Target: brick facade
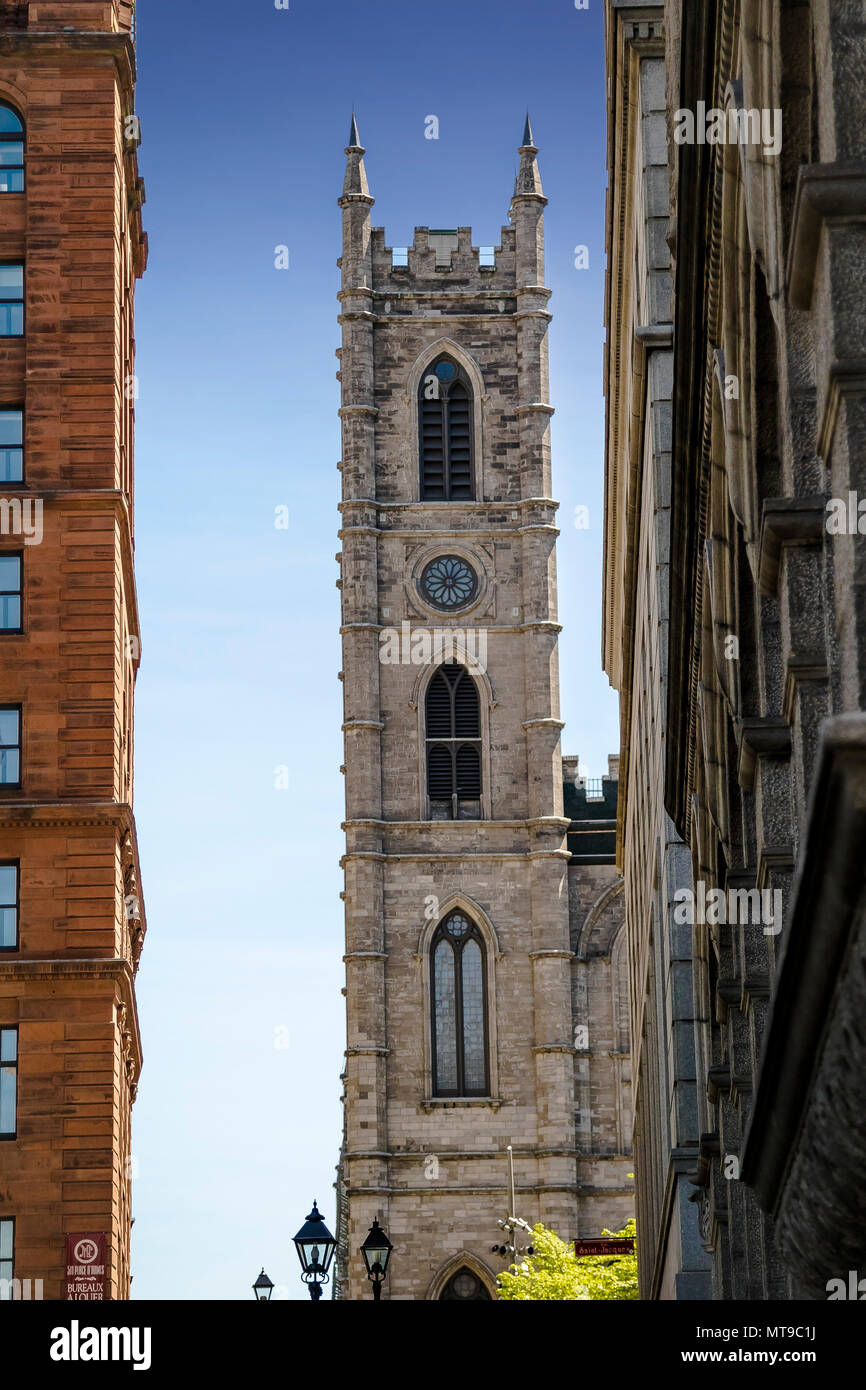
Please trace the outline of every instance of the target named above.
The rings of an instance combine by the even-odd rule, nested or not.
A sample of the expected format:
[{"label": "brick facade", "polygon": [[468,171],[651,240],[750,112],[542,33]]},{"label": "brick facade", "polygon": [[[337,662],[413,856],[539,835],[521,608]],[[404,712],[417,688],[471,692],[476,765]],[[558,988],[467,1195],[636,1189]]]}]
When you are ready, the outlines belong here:
[{"label": "brick facade", "polygon": [[129,1172],[131,1107],[142,1062],[133,984],[145,928],[132,806],[133,691],[140,650],[133,563],[134,285],[146,262],[134,121],[135,54],[131,36],[133,4],[75,2],[7,5],[0,7],[0,99],[21,114],[26,130],[25,191],[0,194],[0,262],[25,266],[24,333],[0,339],[0,409],[24,409],[24,481],[0,483],[2,499],[36,502],[42,507],[42,542],[25,543],[10,529],[0,537],[0,551],[23,555],[23,631],[0,633],[0,705],[21,705],[21,785],[0,787],[0,860],[20,865],[18,948],[0,951],[0,1027],[18,1028],[17,1136],[0,1140],[0,1220],[14,1218],[14,1278],[42,1281],[45,1299],[64,1297],[64,1234],[72,1232],[105,1233],[108,1238],[107,1297],[129,1297]]}]

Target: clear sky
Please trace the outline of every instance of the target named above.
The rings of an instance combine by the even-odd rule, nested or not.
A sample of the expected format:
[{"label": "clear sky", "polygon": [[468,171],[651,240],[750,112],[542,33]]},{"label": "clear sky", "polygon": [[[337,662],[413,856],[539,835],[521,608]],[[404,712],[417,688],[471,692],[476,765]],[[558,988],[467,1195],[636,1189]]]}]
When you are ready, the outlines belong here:
[{"label": "clear sky", "polygon": [[[284,11],[271,0],[139,0],[139,112],[151,263],[137,295],[137,563],[143,654],[136,708],[136,804],[149,931],[137,985],[146,1061],[134,1117],[133,1298],[245,1298],[262,1264],[284,1297],[305,1297],[291,1240],[315,1197],[332,1228],[344,1044],[341,876],[343,798],[337,540],[340,455],[337,302],[343,153],[354,103],[375,205],[372,216],[394,246],[411,243],[414,225],[473,227],[475,244],[496,244],[507,215],[526,107],[531,113],[546,196],[547,282],[552,287],[551,370],[555,494],[560,501],[559,569],[564,752],[579,753],[588,775],[600,776],[618,745],[617,702],[600,667],[603,438],[604,93],[602,0],[578,11],[571,0],[294,0]],[[290,269],[275,269],[275,247],[289,247]],[[589,530],[575,529],[576,507],[589,506]],[[439,118],[439,140],[425,139],[427,116]],[[574,268],[577,245],[588,247],[589,269]],[[279,507],[289,508],[288,530],[274,525]]]}]

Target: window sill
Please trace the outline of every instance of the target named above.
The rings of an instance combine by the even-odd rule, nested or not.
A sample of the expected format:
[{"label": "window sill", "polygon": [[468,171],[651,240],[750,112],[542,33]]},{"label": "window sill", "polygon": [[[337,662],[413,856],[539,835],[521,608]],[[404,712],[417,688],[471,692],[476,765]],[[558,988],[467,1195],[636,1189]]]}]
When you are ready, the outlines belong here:
[{"label": "window sill", "polygon": [[463,1107],[489,1107],[495,1112],[504,1104],[502,1098],[494,1097],[427,1097],[420,1102],[420,1108],[426,1113],[431,1113],[434,1109]]}]

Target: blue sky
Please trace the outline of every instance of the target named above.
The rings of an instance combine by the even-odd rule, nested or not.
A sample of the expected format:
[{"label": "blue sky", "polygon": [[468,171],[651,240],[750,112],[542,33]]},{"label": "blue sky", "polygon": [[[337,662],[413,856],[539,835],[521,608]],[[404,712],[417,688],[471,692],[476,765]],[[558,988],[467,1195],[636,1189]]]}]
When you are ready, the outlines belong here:
[{"label": "blue sky", "polygon": [[[340,445],[336,356],[343,153],[354,103],[379,224],[395,246],[411,242],[414,225],[473,226],[475,244],[495,244],[507,215],[526,107],[531,110],[547,207],[547,283],[552,287],[551,370],[555,495],[561,500],[559,558],[564,745],[596,777],[618,746],[616,699],[599,667],[603,482],[603,329],[604,93],[602,0],[578,12],[572,0],[441,0],[436,6],[401,0],[295,0],[283,11],[270,0],[139,0],[139,97],[150,265],[137,293],[137,562],[143,653],[136,708],[136,803],[149,931],[137,987],[146,1061],[134,1117],[133,1298],[246,1298],[262,1263],[285,1298],[304,1298],[291,1239],[315,1198],[332,1224],[334,1171],[340,1135],[339,1077],[344,1046],[341,875],[343,797],[337,539]],[[589,506],[590,530],[574,529],[575,507]],[[439,141],[424,139],[425,117],[439,116]],[[589,247],[589,270],[574,269],[575,246]],[[275,270],[274,249],[289,247],[290,270]],[[278,507],[289,508],[288,530],[273,525]],[[287,789],[276,787],[276,769],[287,768]]]}]

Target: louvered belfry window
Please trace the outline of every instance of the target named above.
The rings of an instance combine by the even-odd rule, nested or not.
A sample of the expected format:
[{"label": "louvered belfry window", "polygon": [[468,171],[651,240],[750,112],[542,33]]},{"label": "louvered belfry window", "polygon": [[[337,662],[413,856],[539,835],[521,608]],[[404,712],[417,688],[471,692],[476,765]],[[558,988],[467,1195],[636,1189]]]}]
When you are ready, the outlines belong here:
[{"label": "louvered belfry window", "polygon": [[441,356],[423,374],[419,389],[419,445],[421,476],[421,495],[423,500],[472,500],[474,496],[473,475],[473,398],[470,382],[460,367],[449,356]]},{"label": "louvered belfry window", "polygon": [[489,1072],[487,1038],[487,997],[484,941],[475,923],[460,911],[454,911],[438,926],[431,945],[431,978],[433,1075],[434,1095],[439,1096],[483,1096],[489,1094]]},{"label": "louvered belfry window", "polygon": [[427,779],[431,819],[481,819],[481,741],[480,708],[477,686],[465,668],[452,661],[443,664],[432,678],[427,690],[426,712]]}]

